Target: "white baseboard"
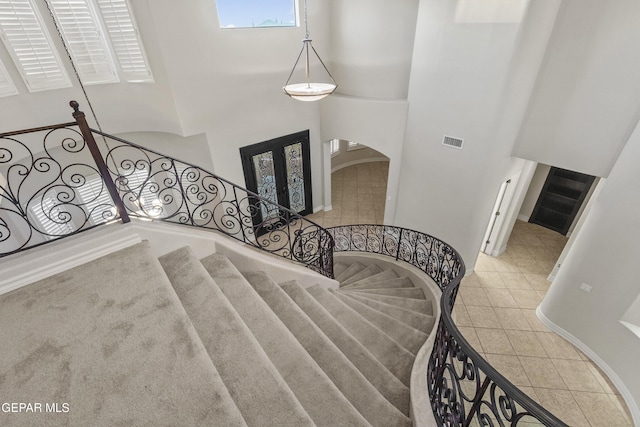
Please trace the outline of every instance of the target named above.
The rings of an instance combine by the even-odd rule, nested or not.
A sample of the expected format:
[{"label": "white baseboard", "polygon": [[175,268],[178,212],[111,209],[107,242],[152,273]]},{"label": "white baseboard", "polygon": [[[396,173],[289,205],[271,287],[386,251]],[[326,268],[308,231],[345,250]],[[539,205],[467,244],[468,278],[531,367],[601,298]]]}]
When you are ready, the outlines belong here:
[{"label": "white baseboard", "polygon": [[507,247],[506,243],[505,245],[501,247],[496,250],[494,250],[488,255],[495,257],[497,257],[501,255],[506,251]]},{"label": "white baseboard", "polygon": [[327,205],[329,206],[325,206],[324,209],[325,213],[327,211],[331,211],[332,209],[332,205]]},{"label": "white baseboard", "polygon": [[527,216],[520,214],[517,217],[517,219],[525,222],[529,222],[530,218],[530,216]]},{"label": "white baseboard", "polygon": [[608,377],[609,379],[621,394],[631,414],[633,425],[640,426],[640,409],[622,380],[611,368],[607,363],[603,360],[592,350],[580,340],[570,333],[547,318],[538,306],[536,310],[536,315],[545,326],[565,339],[575,346],[594,362]]},{"label": "white baseboard", "polygon": [[319,205],[319,206],[313,208],[313,213],[319,212],[319,211],[323,210],[327,210],[323,205]]}]

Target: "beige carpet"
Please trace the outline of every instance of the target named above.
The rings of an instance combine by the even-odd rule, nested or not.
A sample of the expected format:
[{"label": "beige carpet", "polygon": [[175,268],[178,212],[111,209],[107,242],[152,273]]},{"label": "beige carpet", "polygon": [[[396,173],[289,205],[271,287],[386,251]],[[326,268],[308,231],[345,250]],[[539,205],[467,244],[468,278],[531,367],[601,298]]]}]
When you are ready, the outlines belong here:
[{"label": "beige carpet", "polygon": [[274,426],[343,426],[410,427],[408,379],[416,350],[428,335],[403,321],[397,310],[412,312],[411,322],[432,320],[425,310],[413,311],[431,303],[405,279],[399,287],[385,288],[380,281],[398,282],[402,275],[373,266],[342,267],[341,276],[354,287],[333,293],[316,287],[305,290],[294,282],[279,284],[262,271],[241,273],[227,258],[216,253],[200,261],[185,247],[157,259],[147,241],[0,296],[0,387],[1,395],[0,426]]},{"label": "beige carpet", "polygon": [[[0,301],[0,341],[2,348],[0,363],[0,388],[3,402],[31,404],[35,412],[0,412],[0,426],[72,425],[76,426],[153,425],[244,425],[244,421],[227,391],[175,293],[147,244],[143,243],[1,296]],[[61,412],[47,412],[47,405],[57,404]]]}]

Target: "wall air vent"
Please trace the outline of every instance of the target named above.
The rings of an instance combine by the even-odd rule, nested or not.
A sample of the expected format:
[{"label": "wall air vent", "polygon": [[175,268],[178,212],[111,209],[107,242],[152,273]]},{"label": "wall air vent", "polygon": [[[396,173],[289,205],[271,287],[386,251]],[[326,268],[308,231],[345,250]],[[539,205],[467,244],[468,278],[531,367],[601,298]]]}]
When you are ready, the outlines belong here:
[{"label": "wall air vent", "polygon": [[448,146],[459,149],[462,149],[463,143],[463,139],[447,136],[445,135],[443,139],[443,140],[442,144]]}]

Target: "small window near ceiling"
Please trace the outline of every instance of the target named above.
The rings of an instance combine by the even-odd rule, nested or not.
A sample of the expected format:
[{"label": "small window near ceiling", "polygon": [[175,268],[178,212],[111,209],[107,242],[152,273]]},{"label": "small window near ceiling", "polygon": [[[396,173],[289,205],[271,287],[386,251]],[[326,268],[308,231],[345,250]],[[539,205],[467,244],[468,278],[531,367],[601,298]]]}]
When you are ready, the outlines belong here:
[{"label": "small window near ceiling", "polygon": [[293,27],[297,26],[296,0],[272,0],[268,1],[260,0],[216,0],[218,15],[221,28],[254,28],[277,27]]},{"label": "small window near ceiling", "polygon": [[367,147],[356,142],[350,141],[349,140],[347,147],[347,151],[349,151],[365,148]]},{"label": "small window near ceiling", "polygon": [[339,154],[340,150],[340,140],[338,139],[332,139],[330,143],[330,152],[331,156],[333,156]]}]

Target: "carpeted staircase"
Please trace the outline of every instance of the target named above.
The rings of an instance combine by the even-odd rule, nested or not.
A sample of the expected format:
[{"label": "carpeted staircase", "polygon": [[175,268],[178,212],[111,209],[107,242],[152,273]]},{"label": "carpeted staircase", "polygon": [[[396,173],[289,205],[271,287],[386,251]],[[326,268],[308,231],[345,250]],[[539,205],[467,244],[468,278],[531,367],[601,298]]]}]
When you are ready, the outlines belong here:
[{"label": "carpeted staircase", "polygon": [[[305,289],[295,281],[278,283],[262,271],[241,272],[224,256],[216,253],[199,260],[188,246],[157,258],[147,241],[4,295],[0,295],[0,337],[4,356],[0,362],[0,388],[3,402],[42,403],[41,411],[0,412],[0,425],[85,425],[334,426],[411,426],[409,385],[414,358],[433,327],[432,304],[402,271],[359,262],[336,262],[335,273],[341,289],[329,290],[316,285]],[[45,411],[53,402],[69,410]]]}]

